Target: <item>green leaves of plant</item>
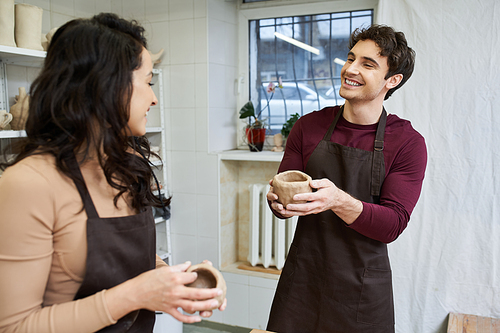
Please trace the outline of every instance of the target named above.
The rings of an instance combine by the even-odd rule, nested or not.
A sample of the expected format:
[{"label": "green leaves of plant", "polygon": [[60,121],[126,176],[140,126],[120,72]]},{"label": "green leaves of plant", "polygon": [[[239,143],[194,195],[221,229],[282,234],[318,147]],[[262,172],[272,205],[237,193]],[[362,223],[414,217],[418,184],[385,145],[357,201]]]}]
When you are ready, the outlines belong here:
[{"label": "green leaves of plant", "polygon": [[288,120],[284,123],[282,128],[281,133],[285,138],[288,137],[289,134],[293,126],[300,116],[298,113],[294,113],[296,114],[292,114]]},{"label": "green leaves of plant", "polygon": [[242,119],[249,117],[254,117],[255,119],[255,110],[252,102],[250,101],[249,101],[240,109],[239,114],[240,114],[239,118]]}]

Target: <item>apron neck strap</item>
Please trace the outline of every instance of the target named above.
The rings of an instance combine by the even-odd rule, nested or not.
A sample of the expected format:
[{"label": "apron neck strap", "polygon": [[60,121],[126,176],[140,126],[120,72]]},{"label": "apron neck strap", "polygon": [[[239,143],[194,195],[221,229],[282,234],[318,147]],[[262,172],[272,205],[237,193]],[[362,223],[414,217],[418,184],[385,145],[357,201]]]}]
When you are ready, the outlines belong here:
[{"label": "apron neck strap", "polygon": [[91,198],[87,187],[84,180],[82,173],[75,156],[73,154],[69,160],[68,167],[74,169],[78,175],[79,181],[73,180],[81,197],[88,219],[95,218],[99,218],[98,214]]},{"label": "apron neck strap", "polygon": [[340,108],[340,109],[335,117],[323,139],[323,140],[330,141],[332,135],[335,127],[340,117],[343,114],[344,106],[343,104]]},{"label": "apron neck strap", "polygon": [[383,180],[385,176],[385,168],[381,167],[385,165],[383,152],[384,146],[384,136],[387,119],[387,113],[384,107],[382,112],[377,128],[374,144],[374,150],[372,164],[371,191],[371,196],[380,196],[380,191]]},{"label": "apron neck strap", "polygon": [[[378,123],[375,140],[374,145],[374,151],[382,151],[384,144],[384,136],[386,124],[387,117],[387,113],[384,106],[382,112],[380,119]],[[338,121],[343,113],[344,107],[343,104],[331,124],[323,139],[324,140],[329,141],[333,133],[335,127]]]},{"label": "apron neck strap", "polygon": [[[372,163],[371,191],[371,196],[380,196],[380,191],[384,172],[382,167],[384,164],[384,157],[383,153],[384,145],[384,135],[386,126],[387,118],[387,113],[384,107],[383,108],[380,119],[378,123],[374,143],[374,151]],[[330,126],[328,130],[323,139],[323,140],[330,141],[332,135],[335,127],[338,121],[343,114],[344,106],[341,107]]]},{"label": "apron neck strap", "polygon": [[387,113],[384,107],[382,111],[382,112],[377,128],[375,140],[374,145],[374,151],[382,151],[384,147],[384,136],[387,118]]}]

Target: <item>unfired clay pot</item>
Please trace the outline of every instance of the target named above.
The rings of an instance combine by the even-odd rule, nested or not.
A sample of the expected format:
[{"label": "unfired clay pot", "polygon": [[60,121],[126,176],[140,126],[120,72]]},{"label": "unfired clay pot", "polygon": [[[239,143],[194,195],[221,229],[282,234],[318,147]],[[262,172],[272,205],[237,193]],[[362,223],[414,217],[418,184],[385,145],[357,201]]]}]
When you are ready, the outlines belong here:
[{"label": "unfired clay pot", "polygon": [[0,110],[0,130],[8,129],[8,126],[9,124],[12,120],[12,114],[9,113],[5,110]]},{"label": "unfired clay pot", "polygon": [[43,49],[40,36],[42,31],[42,21],[43,9],[29,4],[15,4],[15,40],[18,47],[43,51]]},{"label": "unfired clay pot", "polygon": [[280,152],[284,150],[283,145],[283,137],[281,133],[280,133],[273,135],[273,141],[275,146],[271,149],[273,151]]},{"label": "unfired clay pot", "polygon": [[56,28],[52,28],[47,34],[42,34],[41,39],[41,44],[44,50],[47,51],[48,49],[48,47],[51,41],[53,36],[59,27],[54,27]]},{"label": "unfired clay pot", "polygon": [[227,291],[226,283],[221,273],[215,268],[209,264],[202,263],[196,265],[190,266],[187,270],[187,272],[196,272],[198,275],[197,279],[192,283],[185,286],[199,288],[217,288],[222,289],[223,293],[215,298],[219,303],[219,307],[223,302],[226,296],[226,289]]},{"label": "unfired clay pot", "polygon": [[0,0],[0,45],[4,45],[14,47],[16,47],[14,36],[15,19],[14,10],[14,0]]},{"label": "unfired clay pot", "polygon": [[161,59],[160,59],[164,51],[163,47],[158,53],[154,54],[149,51],[153,65],[157,64],[161,62]]},{"label": "unfired clay pot", "polygon": [[293,195],[301,193],[308,193],[312,192],[312,188],[310,186],[311,177],[305,173],[297,170],[292,170],[277,174],[273,179],[272,184],[274,193],[278,195],[278,201],[286,208],[287,205],[291,203],[293,204],[298,203],[306,203],[306,201],[297,201],[293,200]]},{"label": "unfired clay pot", "polygon": [[28,115],[29,103],[29,97],[26,93],[25,87],[19,87],[19,94],[16,98],[16,104],[10,107],[10,112],[12,116],[11,126],[12,130],[24,130]]}]

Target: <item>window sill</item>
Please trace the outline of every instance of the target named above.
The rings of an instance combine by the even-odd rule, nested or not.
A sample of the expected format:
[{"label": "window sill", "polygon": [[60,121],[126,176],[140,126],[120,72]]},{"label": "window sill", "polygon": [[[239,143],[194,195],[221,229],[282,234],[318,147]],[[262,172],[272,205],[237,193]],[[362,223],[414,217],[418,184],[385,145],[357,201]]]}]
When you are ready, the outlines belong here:
[{"label": "window sill", "polygon": [[226,151],[216,152],[220,160],[250,161],[273,162],[281,162],[283,156],[283,152],[264,151],[258,152],[252,152],[248,150],[230,150]]}]

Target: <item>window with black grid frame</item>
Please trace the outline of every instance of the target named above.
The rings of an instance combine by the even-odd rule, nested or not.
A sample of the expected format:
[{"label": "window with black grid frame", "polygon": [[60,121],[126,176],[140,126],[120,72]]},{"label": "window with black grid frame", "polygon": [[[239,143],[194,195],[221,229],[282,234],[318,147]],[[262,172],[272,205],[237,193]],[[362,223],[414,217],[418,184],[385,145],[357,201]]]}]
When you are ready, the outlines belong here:
[{"label": "window with black grid frame", "polygon": [[[297,112],[300,116],[327,106],[341,105],[345,101],[339,95],[341,68],[347,57],[349,37],[356,28],[372,25],[373,19],[373,10],[362,10],[325,14],[285,17],[253,20],[249,21],[249,77],[250,99],[256,107],[256,114],[260,114],[259,118],[264,119],[270,134],[279,133],[284,122]],[[282,83],[282,88],[276,87],[274,92],[267,92],[270,81],[277,85],[280,78]]]}]

